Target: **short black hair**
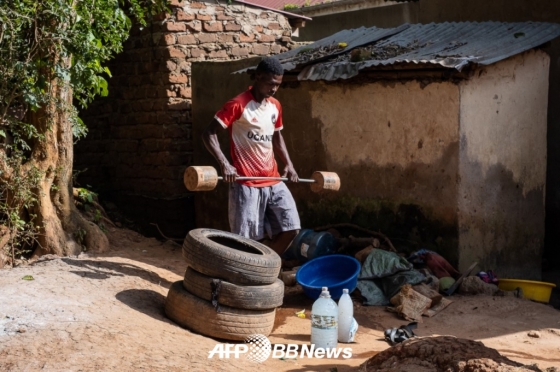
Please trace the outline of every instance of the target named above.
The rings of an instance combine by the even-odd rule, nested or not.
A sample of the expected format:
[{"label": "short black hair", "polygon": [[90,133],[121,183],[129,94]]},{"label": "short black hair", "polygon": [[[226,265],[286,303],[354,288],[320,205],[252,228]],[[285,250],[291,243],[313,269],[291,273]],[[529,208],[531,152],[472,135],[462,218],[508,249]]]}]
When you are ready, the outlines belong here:
[{"label": "short black hair", "polygon": [[265,73],[271,73],[275,75],[283,75],[284,73],[283,67],[278,59],[271,57],[266,57],[262,59],[262,60],[258,65],[256,71],[258,73],[264,72]]}]

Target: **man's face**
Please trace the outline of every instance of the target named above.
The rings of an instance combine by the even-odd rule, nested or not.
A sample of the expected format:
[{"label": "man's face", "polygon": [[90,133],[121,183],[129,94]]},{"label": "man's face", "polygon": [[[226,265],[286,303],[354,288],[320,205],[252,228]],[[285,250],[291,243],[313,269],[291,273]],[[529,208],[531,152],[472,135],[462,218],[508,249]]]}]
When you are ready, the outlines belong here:
[{"label": "man's face", "polygon": [[254,87],[257,91],[260,94],[266,98],[272,97],[276,92],[282,82],[283,75],[275,75],[272,73],[257,73],[255,77],[255,82]]}]

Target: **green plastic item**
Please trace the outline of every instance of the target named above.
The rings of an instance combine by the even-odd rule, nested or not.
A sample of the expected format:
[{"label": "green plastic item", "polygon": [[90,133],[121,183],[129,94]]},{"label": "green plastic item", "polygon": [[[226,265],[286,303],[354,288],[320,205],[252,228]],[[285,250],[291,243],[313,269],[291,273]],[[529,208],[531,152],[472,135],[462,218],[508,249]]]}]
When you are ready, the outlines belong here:
[{"label": "green plastic item", "polygon": [[455,279],[451,277],[443,277],[439,279],[439,288],[440,292],[443,292],[450,288],[455,282]]}]

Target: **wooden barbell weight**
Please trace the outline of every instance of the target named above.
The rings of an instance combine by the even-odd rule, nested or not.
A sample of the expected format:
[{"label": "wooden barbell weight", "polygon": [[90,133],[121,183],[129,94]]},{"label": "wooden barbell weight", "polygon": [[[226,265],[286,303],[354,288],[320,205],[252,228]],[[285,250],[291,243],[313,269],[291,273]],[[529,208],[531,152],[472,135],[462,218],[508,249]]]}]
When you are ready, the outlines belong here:
[{"label": "wooden barbell weight", "polygon": [[[218,180],[222,180],[223,178],[219,176],[215,168],[210,166],[191,166],[186,169],[184,175],[184,184],[189,191],[208,191],[212,190],[216,187]],[[312,179],[299,179],[299,182],[304,183],[311,183],[311,190],[314,192],[319,192],[323,190],[327,190],[338,191],[340,187],[340,179],[336,173],[332,172],[323,172],[317,171],[312,174]],[[282,177],[237,177],[236,180],[268,180],[289,181],[288,178]]]}]

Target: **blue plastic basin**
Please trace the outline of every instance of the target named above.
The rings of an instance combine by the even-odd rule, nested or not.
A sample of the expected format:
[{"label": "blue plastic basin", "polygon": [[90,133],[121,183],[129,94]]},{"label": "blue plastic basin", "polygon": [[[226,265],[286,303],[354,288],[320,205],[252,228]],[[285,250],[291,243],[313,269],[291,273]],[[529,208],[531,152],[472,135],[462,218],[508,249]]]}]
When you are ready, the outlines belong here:
[{"label": "blue plastic basin", "polygon": [[317,299],[321,292],[322,287],[328,287],[331,297],[336,300],[340,298],[345,288],[351,292],[356,288],[358,275],[361,267],[359,261],[352,257],[345,255],[336,254],[316,258],[304,264],[296,273],[296,280],[302,287],[306,295],[312,299]]}]

